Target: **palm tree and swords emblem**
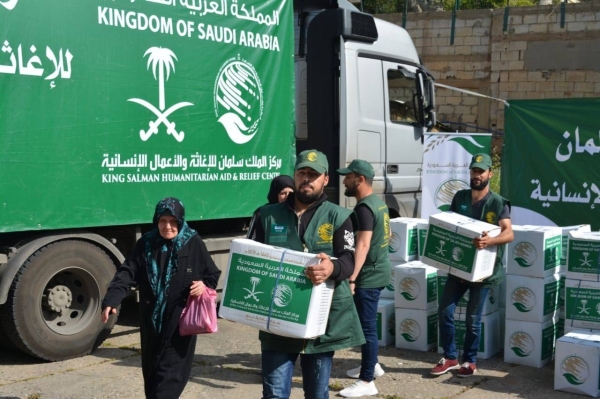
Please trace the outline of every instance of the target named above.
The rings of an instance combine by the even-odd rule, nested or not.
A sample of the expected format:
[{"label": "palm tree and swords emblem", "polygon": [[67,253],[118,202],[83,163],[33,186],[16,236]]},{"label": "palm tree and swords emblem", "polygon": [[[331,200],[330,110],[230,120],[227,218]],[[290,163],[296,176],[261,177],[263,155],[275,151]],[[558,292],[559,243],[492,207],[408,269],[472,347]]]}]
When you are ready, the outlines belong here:
[{"label": "palm tree and swords emblem", "polygon": [[260,278],[256,277],[252,277],[250,278],[250,282],[252,285],[252,290],[251,290],[247,288],[242,288],[248,292],[248,294],[243,298],[246,299],[252,298],[257,302],[259,302],[259,298],[256,296],[265,292],[256,292],[256,286],[261,282]]},{"label": "palm tree and swords emblem", "polygon": [[151,47],[144,53],[144,57],[148,56],[147,69],[152,65],[153,78],[157,79],[157,72],[158,70],[159,93],[159,104],[158,108],[152,104],[145,100],[137,98],[131,98],[127,101],[138,103],[152,112],[157,118],[150,121],[148,130],[140,129],[140,137],[142,141],[146,141],[154,134],[158,134],[158,127],[163,123],[167,129],[167,133],[173,136],[179,142],[183,141],[185,134],[183,131],[177,131],[175,127],[175,123],[168,120],[169,116],[176,111],[184,107],[193,106],[191,102],[180,102],[173,105],[165,110],[165,83],[169,78],[171,71],[175,71],[174,60],[178,60],[176,56],[170,49],[159,47]]}]

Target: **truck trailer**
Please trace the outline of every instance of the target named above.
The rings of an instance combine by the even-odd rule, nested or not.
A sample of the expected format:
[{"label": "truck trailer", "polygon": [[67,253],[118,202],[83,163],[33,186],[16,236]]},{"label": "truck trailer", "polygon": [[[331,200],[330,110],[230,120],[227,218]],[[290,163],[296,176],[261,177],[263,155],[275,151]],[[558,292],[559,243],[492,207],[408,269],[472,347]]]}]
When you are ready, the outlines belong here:
[{"label": "truck trailer", "polygon": [[334,171],[358,157],[370,161],[376,170],[374,189],[389,206],[391,217],[419,215],[423,133],[435,124],[433,80],[420,59],[406,30],[362,12],[347,1],[235,0],[63,0],[56,2],[1,0],[0,11],[0,345],[13,346],[33,356],[52,361],[86,355],[99,346],[112,330],[116,317],[106,325],[100,320],[100,304],[113,275],[143,233],[150,229],[154,206],[160,199],[171,195],[184,201],[188,223],[201,234],[219,267],[224,267],[231,239],[243,235],[252,212],[264,202],[271,178],[281,174],[292,174],[296,153],[313,147],[327,153],[332,171],[326,193],[331,201],[352,208],[356,202],[343,196],[342,182]]}]

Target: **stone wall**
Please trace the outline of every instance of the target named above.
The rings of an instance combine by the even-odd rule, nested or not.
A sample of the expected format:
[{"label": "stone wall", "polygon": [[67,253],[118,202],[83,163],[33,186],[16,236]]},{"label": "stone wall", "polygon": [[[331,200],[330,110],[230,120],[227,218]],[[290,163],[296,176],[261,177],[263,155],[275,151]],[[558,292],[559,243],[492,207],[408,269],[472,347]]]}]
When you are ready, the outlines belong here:
[{"label": "stone wall", "polygon": [[[451,45],[451,12],[411,13],[407,15],[406,29],[413,39],[424,64],[432,73],[439,83],[506,100],[559,98],[600,97],[600,0],[595,0],[590,3],[567,4],[564,29],[560,27],[560,5],[509,8],[508,27],[504,32],[504,9],[457,11],[453,45]],[[451,127],[464,131],[475,131],[474,126],[501,132],[504,128],[504,103],[445,89],[437,89],[438,120],[455,122]],[[376,16],[402,26],[402,14],[388,14]]]}]

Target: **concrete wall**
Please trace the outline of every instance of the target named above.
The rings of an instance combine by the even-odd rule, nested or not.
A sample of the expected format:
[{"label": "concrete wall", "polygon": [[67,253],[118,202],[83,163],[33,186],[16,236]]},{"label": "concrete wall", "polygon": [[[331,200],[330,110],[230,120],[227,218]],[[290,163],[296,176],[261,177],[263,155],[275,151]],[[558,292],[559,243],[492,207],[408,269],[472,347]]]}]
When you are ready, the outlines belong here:
[{"label": "concrete wall", "polygon": [[[433,74],[437,82],[507,100],[516,99],[527,99],[600,97],[600,0],[592,2],[566,5],[565,28],[560,28],[560,6],[510,7],[507,31],[503,31],[504,9],[486,10],[458,11],[456,21],[453,46],[451,43],[451,12],[408,13],[406,28],[413,39],[424,64]],[[444,89],[437,89],[438,119],[479,126],[491,130],[504,131],[504,107],[503,103]],[[376,16],[402,26],[402,14],[388,14]],[[475,131],[468,128],[452,127],[466,131]]]}]

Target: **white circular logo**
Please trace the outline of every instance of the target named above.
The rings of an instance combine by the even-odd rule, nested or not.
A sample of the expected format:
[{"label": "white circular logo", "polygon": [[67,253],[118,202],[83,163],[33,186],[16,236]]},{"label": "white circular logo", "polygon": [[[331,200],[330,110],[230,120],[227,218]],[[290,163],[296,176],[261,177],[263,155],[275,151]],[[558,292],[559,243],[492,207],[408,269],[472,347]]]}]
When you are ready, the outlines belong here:
[{"label": "white circular logo", "polygon": [[533,338],[528,334],[524,332],[520,331],[511,335],[509,342],[510,348],[517,356],[522,357],[527,357],[534,351],[535,345]]},{"label": "white circular logo", "polygon": [[214,90],[214,110],[219,122],[223,125],[230,139],[237,144],[244,144],[248,142],[256,135],[263,112],[263,91],[260,79],[253,65],[239,57],[230,59],[223,64],[216,78]]},{"label": "white circular logo", "polygon": [[467,182],[457,179],[450,179],[442,183],[437,189],[434,196],[434,201],[436,208],[445,211],[447,211],[449,208],[453,198],[457,191],[471,188]]},{"label": "white circular logo", "polygon": [[590,370],[588,365],[585,360],[577,356],[573,355],[567,357],[561,362],[560,369],[561,373],[567,380],[571,385],[579,385],[584,384],[590,375]]},{"label": "white circular logo", "polygon": [[513,257],[515,261],[522,267],[528,267],[533,265],[537,259],[537,251],[534,245],[528,242],[521,242],[516,244],[513,250]]},{"label": "white circular logo", "polygon": [[452,250],[452,257],[456,262],[460,262],[464,257],[464,252],[462,248],[458,247],[454,247]]},{"label": "white circular logo", "polygon": [[420,293],[420,286],[417,280],[413,278],[408,277],[401,280],[399,286],[400,290],[400,294],[408,301],[414,301],[419,297]]},{"label": "white circular logo", "polygon": [[405,319],[400,323],[399,328],[402,336],[406,341],[411,342],[415,342],[419,337],[421,333],[420,327],[417,321],[412,319]]},{"label": "white circular logo", "polygon": [[518,287],[511,293],[511,298],[513,306],[520,312],[526,313],[532,311],[536,304],[536,298],[534,292],[530,289],[526,287]]},{"label": "white circular logo", "polygon": [[275,288],[275,292],[273,301],[276,306],[280,307],[284,307],[290,304],[292,300],[292,290],[288,285],[280,284]]}]

